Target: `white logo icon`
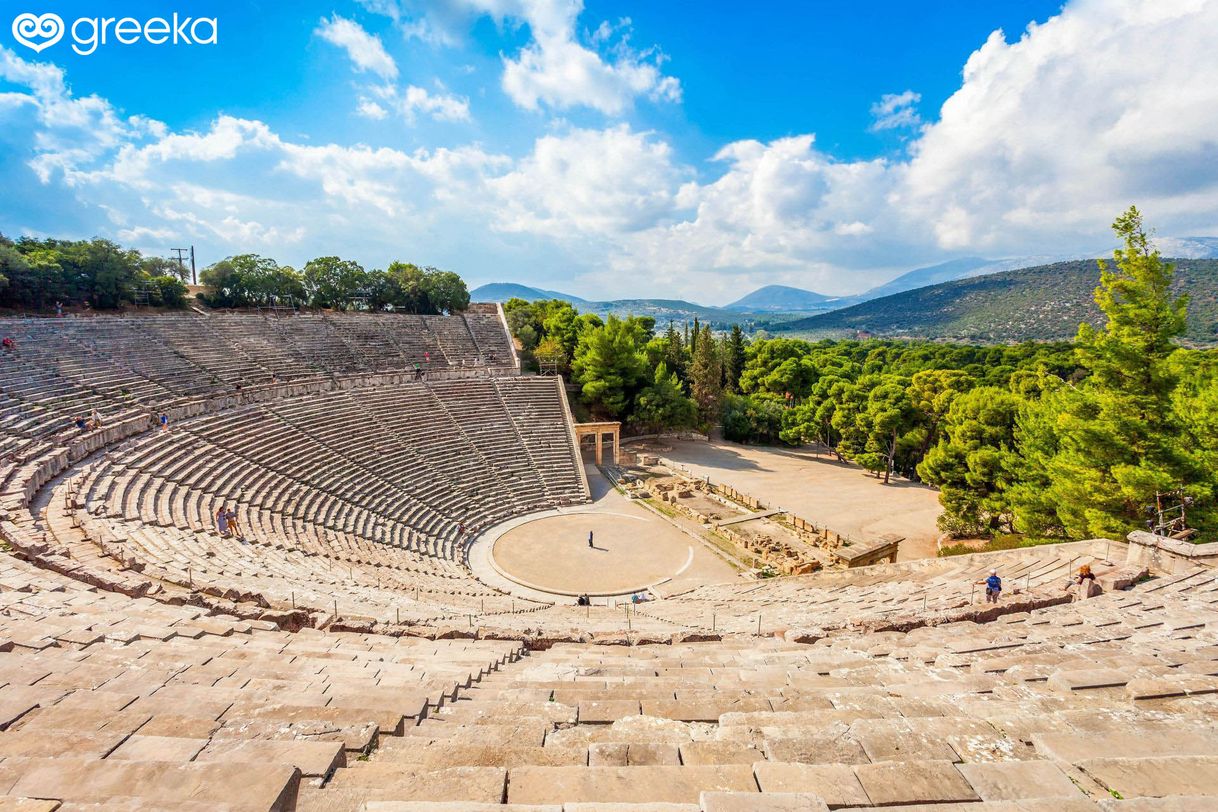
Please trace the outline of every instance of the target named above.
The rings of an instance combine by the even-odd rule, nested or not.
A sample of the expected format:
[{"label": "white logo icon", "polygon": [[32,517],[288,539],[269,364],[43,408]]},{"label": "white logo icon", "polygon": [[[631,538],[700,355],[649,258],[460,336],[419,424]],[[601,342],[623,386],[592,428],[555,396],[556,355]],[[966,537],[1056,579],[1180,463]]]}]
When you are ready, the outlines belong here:
[{"label": "white logo icon", "polygon": [[[61,17],[53,13],[47,13],[40,16],[30,13],[22,13],[15,18],[12,25],[12,34],[17,41],[36,52],[40,52],[58,42],[64,34],[64,24]],[[42,38],[41,42],[35,41]]]}]

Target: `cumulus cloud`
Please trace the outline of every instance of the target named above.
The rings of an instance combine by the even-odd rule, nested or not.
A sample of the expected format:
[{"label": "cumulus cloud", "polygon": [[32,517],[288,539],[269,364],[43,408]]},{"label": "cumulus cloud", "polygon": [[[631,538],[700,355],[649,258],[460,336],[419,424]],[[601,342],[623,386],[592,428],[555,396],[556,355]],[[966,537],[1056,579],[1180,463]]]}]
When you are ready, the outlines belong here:
[{"label": "cumulus cloud", "polygon": [[677,164],[671,147],[650,133],[638,133],[623,125],[604,130],[575,129],[561,134],[547,135],[537,140],[530,154],[516,163],[512,171],[486,182],[498,202],[493,226],[504,231],[541,233],[560,239],[572,236],[611,237],[650,228],[672,219],[678,210],[677,195],[679,184],[693,173]]},{"label": "cumulus cloud", "polygon": [[466,121],[470,119],[468,99],[449,94],[433,94],[421,87],[409,85],[406,89],[403,99],[403,110],[409,119],[417,113],[423,113],[437,120],[450,121]]},{"label": "cumulus cloud", "polygon": [[361,98],[358,103],[357,108],[357,115],[374,120],[382,120],[387,117],[388,113],[381,105],[367,98]]},{"label": "cumulus cloud", "polygon": [[1199,0],[1167,0],[1150,4],[1131,0],[1079,0],[1042,25],[1031,27],[1018,41],[1010,43],[996,30],[965,64],[962,87],[943,105],[939,117],[914,145],[894,203],[931,227],[940,246],[946,249],[1027,252],[1032,246],[1074,249],[1106,242],[1107,227],[1116,212],[1135,201],[1162,231],[1190,233],[1218,228],[1218,49],[1213,49],[1211,32],[1218,29],[1218,4]]},{"label": "cumulus cloud", "polygon": [[[659,101],[680,101],[681,91],[679,80],[661,73],[662,58],[653,52],[637,52],[629,43],[629,20],[622,21],[617,28],[603,24],[593,33],[588,46],[576,37],[576,20],[582,8],[581,3],[556,0],[540,0],[536,2],[521,2],[516,12],[529,26],[534,40],[515,57],[504,57],[503,88],[510,98],[521,107],[534,110],[544,105],[555,108],[588,106],[610,115],[620,114],[640,95]],[[607,57],[593,48],[610,45]]]},{"label": "cumulus cloud", "polygon": [[578,22],[584,7],[581,0],[434,0],[424,3],[399,3],[386,0],[364,0],[365,7],[394,19],[405,36],[440,45],[453,45],[460,41],[461,33],[478,17],[489,16],[505,27],[525,26],[531,38],[517,53],[503,56],[502,89],[517,106],[530,110],[588,107],[612,116],[624,113],[638,97],[660,102],[680,102],[682,91],[678,78],[663,74],[664,57],[656,48],[636,49],[631,42],[632,27],[629,18],[602,22],[583,36]]},{"label": "cumulus cloud", "polygon": [[921,95],[911,90],[907,90],[899,94],[884,94],[879,101],[871,105],[870,112],[873,117],[872,131],[877,131],[902,128],[916,129],[923,122],[915,106],[921,101]]},{"label": "cumulus cloud", "polygon": [[370,72],[386,80],[395,80],[398,75],[398,68],[396,63],[386,50],[380,39],[352,20],[335,15],[327,19],[323,18],[316,32],[322,39],[345,50],[356,72]]},{"label": "cumulus cloud", "polygon": [[[1218,52],[1208,40],[1218,25],[1218,4],[1196,0],[1074,0],[1058,16],[1012,40],[995,31],[966,62],[960,88],[910,136],[906,156],[844,161],[819,146],[813,134],[726,143],[708,162],[678,154],[667,135],[619,124],[596,128],[558,124],[511,157],[471,144],[415,151],[355,144],[314,144],[287,137],[259,121],[220,116],[201,132],[176,131],[149,119],[122,115],[102,98],[72,95],[59,68],[0,53],[0,128],[31,133],[26,161],[42,184],[64,184],[85,207],[108,206],[126,213],[120,227],[135,237],[208,240],[217,250],[358,251],[407,244],[449,251],[454,269],[475,277],[531,276],[535,268],[556,266],[575,276],[587,295],[677,294],[703,301],[726,301],[753,285],[778,282],[838,293],[854,292],[908,269],[965,252],[992,256],[1093,255],[1111,245],[1110,222],[1127,204],[1137,203],[1162,235],[1218,234]],[[363,115],[430,115],[463,120],[469,106],[444,90],[387,82],[362,94]],[[579,8],[568,3],[494,0],[496,19],[518,19],[529,6],[531,37],[568,38]],[[611,68],[622,61],[602,48],[623,29],[614,23],[575,43]],[[537,80],[523,52],[507,58],[521,63],[537,105],[562,106],[565,97]],[[907,90],[877,102],[876,122],[913,110],[917,94]],[[606,110],[645,91],[630,87],[616,96],[611,82],[599,91]],[[493,0],[451,0],[469,13],[484,13]]]}]

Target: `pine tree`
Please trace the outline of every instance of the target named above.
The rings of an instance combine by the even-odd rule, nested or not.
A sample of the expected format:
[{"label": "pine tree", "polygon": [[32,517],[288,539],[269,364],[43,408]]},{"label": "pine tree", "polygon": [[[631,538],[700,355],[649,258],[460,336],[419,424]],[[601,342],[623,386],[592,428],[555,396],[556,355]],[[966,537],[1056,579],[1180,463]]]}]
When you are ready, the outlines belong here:
[{"label": "pine tree", "polygon": [[1012,392],[995,387],[979,387],[955,397],[941,424],[941,436],[916,469],[925,482],[940,488],[939,500],[944,509],[939,519],[939,528],[952,533],[969,535],[1010,529],[1011,511],[1006,491],[1016,462],[1015,445],[1015,424],[1022,400]]},{"label": "pine tree", "polygon": [[1101,262],[1101,278],[1094,299],[1108,319],[1103,329],[1081,324],[1076,341],[1077,361],[1092,373],[1073,396],[1063,396],[1063,411],[1058,418],[1058,448],[1046,465],[1049,493],[1067,535],[1080,538],[1103,536],[1118,538],[1141,525],[1146,504],[1153,503],[1156,492],[1196,486],[1201,478],[1181,442],[1184,431],[1171,403],[1178,373],[1169,358],[1176,350],[1173,339],[1184,331],[1187,301],[1170,293],[1173,270],[1152,248],[1139,211],[1131,206],[1112,225],[1125,247],[1114,252],[1114,266]]},{"label": "pine tree", "polygon": [[670,373],[665,363],[661,362],[655,369],[652,384],[641,391],[636,400],[635,410],[630,421],[651,432],[690,427],[694,423],[697,415],[697,407],[693,400],[685,395],[675,373]]},{"label": "pine tree", "polygon": [[641,350],[644,335],[636,323],[620,320],[610,315],[603,326],[586,329],[580,336],[572,366],[575,380],[580,386],[583,400],[600,414],[615,418],[626,413],[640,384],[644,382],[648,373],[645,357]]}]

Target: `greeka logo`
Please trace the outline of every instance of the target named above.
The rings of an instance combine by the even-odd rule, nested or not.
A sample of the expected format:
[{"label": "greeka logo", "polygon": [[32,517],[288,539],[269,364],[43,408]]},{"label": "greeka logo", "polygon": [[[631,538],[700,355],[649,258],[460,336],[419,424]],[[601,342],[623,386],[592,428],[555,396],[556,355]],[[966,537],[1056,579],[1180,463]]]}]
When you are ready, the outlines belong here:
[{"label": "greeka logo", "polygon": [[[15,18],[12,25],[12,32],[15,39],[27,47],[39,52],[55,44],[62,38],[64,31],[64,25],[62,19],[54,13],[49,13],[38,16],[31,13],[22,13]],[[43,38],[40,42],[31,38]]]},{"label": "greeka logo", "polygon": [[132,45],[142,41],[154,45],[170,44],[213,45],[218,42],[218,17],[181,17],[175,12],[171,18],[155,17],[142,21],[132,17],[79,18],[67,29],[62,18],[55,13],[35,14],[27,12],[18,15],[12,22],[12,35],[17,42],[39,53],[59,42],[67,30],[71,38],[73,51],[82,56],[91,55],[99,47],[113,43]]}]

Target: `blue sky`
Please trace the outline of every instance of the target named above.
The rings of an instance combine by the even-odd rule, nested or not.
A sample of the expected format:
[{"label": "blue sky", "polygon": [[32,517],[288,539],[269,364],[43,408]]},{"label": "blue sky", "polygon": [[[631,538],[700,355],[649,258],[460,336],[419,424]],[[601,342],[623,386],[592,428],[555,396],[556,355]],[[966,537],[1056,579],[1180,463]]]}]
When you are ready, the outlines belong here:
[{"label": "blue sky", "polygon": [[[8,3],[0,15],[0,186],[0,232],[109,237],[154,253],[193,243],[203,263],[248,250],[296,265],[321,254],[340,254],[379,268],[398,258],[455,269],[471,282],[518,281],[594,296],[675,296],[719,304],[773,281],[831,293],[856,293],[914,267],[965,255],[1050,257],[1107,251],[1112,216],[1135,201],[1166,237],[1218,233],[1218,174],[1214,170],[1218,61],[1204,34],[1218,24],[1214,0],[1038,2],[826,3],[654,3],[558,0],[369,0],[324,4],[182,2],[174,5],[50,1],[38,7]],[[8,31],[18,12],[53,12],[67,23],[108,14],[145,20],[171,12],[219,21],[216,44],[103,44],[87,57],[72,52],[72,32],[38,54]]]}]

